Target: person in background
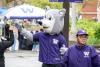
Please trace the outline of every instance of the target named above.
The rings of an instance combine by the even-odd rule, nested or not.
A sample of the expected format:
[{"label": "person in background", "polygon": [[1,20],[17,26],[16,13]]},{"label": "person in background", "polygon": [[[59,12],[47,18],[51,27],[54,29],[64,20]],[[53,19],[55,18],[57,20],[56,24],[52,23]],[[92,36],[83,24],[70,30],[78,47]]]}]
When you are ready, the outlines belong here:
[{"label": "person in background", "polygon": [[[24,37],[25,36],[21,35],[20,31],[18,31],[18,35],[19,45],[19,49],[25,49],[25,43],[24,45],[25,41]],[[22,27],[24,28],[24,22],[19,22],[22,23]]]},{"label": "person in background", "polygon": [[20,34],[19,30],[18,32],[18,36],[19,44],[19,49],[24,49],[25,48],[24,41],[24,36]]},{"label": "person in background", "polygon": [[[33,51],[38,51],[39,47],[39,45],[37,41],[33,41],[32,50]],[[30,33],[34,34],[38,33],[38,31],[33,31]]]},{"label": "person in background", "polygon": [[6,23],[2,34],[8,39],[9,37],[9,30],[10,24],[8,23]]},{"label": "person in background", "polygon": [[6,38],[6,37],[1,36],[0,39],[0,67],[5,67],[5,60],[4,53],[7,48],[13,45],[14,41],[13,28],[10,27],[9,30],[9,37]]},{"label": "person in background", "polygon": [[18,31],[16,27],[14,26],[13,25],[14,32],[13,30],[14,38],[14,44],[12,46],[12,51],[18,51],[19,50],[19,46],[18,35]]},{"label": "person in background", "polygon": [[77,41],[78,42],[70,47],[69,48],[65,53],[63,59],[63,60],[66,65],[66,67],[100,67],[100,59],[98,53],[97,53],[95,48],[91,46],[87,45],[87,42],[86,44],[88,37],[88,33],[84,30],[79,30],[76,35]]}]

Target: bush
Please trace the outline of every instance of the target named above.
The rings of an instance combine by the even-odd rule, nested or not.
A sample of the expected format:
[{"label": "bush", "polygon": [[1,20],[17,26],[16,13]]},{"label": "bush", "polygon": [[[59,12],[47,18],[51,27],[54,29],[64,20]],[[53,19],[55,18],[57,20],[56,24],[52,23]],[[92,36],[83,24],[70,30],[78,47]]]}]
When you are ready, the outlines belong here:
[{"label": "bush", "polygon": [[97,40],[97,44],[100,44],[100,23],[97,23],[95,30],[95,34],[94,32],[95,37]]},{"label": "bush", "polygon": [[100,25],[99,22],[96,26],[95,30],[96,32],[95,33],[95,37],[98,39],[100,39]]}]

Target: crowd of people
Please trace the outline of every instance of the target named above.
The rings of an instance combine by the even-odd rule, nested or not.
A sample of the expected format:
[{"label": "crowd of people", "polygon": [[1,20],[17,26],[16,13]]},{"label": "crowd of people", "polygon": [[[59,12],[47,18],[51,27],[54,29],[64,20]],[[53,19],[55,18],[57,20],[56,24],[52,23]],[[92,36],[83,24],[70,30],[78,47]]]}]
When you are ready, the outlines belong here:
[{"label": "crowd of people", "polygon": [[[8,49],[11,51],[16,51],[21,49],[22,50],[32,50],[33,48],[33,51],[38,51],[39,47],[38,42],[34,43],[36,42],[30,42],[30,40],[28,40],[25,36],[21,35],[17,28],[13,25],[15,24],[11,24],[11,20],[10,22],[7,22],[3,28],[2,26],[2,36],[5,36],[7,39],[9,36],[9,27],[12,26],[14,30],[13,35],[14,33],[14,44]],[[21,22],[24,24],[22,25],[23,27],[28,24],[26,21]],[[29,31],[33,33],[34,32],[35,33],[38,32],[41,32],[38,30],[35,31],[37,32],[33,31],[29,30]],[[40,28],[40,30],[41,30],[41,29]]]},{"label": "crowd of people", "polygon": [[[63,44],[59,46],[59,47],[55,45],[56,46],[50,46],[51,42],[49,45],[48,41],[49,43],[48,39],[49,40],[48,37],[49,37],[53,36],[52,37],[51,39],[58,36],[57,34],[52,36],[47,33],[43,33],[43,31],[41,28],[40,32],[42,32],[42,34],[39,33],[39,31],[30,31],[32,34],[37,34],[35,35],[34,35],[34,39],[38,39],[36,38],[39,37],[41,35],[42,35],[42,38],[39,38],[44,42],[45,38],[47,39],[45,42],[46,43],[44,47],[44,43],[33,40],[35,41],[33,42],[31,41],[24,36],[20,34],[20,31],[15,27],[17,26],[11,25],[7,23],[3,29],[4,33],[3,31],[2,33],[4,37],[5,38],[1,37],[0,46],[0,67],[5,67],[4,54],[5,50],[10,47],[10,50],[28,49],[31,49],[33,51],[39,51],[39,46],[41,46],[40,48],[40,51],[42,54],[39,55],[39,60],[43,62],[43,63],[42,67],[100,67],[100,58],[94,47],[90,46],[87,44],[87,40],[89,35],[85,30],[79,30],[76,34],[76,36],[77,42],[67,49],[65,53],[64,52],[62,56],[61,54],[61,59],[57,58],[56,58],[56,60],[54,55],[57,55],[55,56],[58,57],[58,51],[55,50],[58,50],[64,43],[65,45],[66,47],[66,41],[64,41],[63,37],[61,36],[62,34],[58,37],[60,37],[63,39],[60,39],[61,43],[63,43]],[[51,56],[50,56],[47,54],[49,56],[44,56],[45,54],[43,56],[43,53],[47,53],[48,52],[42,52],[43,50],[46,51],[46,50],[47,49],[48,50],[49,48],[51,52],[48,53],[51,53]],[[58,41],[54,39],[52,40],[54,40],[54,44],[56,44]],[[45,49],[41,50],[41,48],[43,48],[46,47],[46,49]],[[40,45],[38,44],[43,44],[41,45],[43,46]],[[49,60],[44,59],[46,58]]]}]

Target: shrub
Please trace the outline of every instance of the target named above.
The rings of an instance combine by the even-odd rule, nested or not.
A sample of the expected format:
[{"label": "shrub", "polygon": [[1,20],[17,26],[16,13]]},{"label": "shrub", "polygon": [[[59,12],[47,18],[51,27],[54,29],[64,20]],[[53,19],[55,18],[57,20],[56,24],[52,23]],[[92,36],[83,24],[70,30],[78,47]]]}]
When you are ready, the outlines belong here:
[{"label": "shrub", "polygon": [[32,5],[43,8],[46,6],[50,6],[50,8],[54,8],[61,9],[63,5],[62,4],[61,2],[49,2],[49,0],[27,0],[25,1]]}]

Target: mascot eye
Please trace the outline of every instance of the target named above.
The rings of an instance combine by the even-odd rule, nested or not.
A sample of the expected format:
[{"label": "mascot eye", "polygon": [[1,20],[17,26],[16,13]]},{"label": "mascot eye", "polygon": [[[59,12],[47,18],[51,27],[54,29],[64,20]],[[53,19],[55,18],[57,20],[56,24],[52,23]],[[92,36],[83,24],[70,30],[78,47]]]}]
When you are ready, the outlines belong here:
[{"label": "mascot eye", "polygon": [[50,20],[53,18],[50,18],[52,17],[48,18]]}]

